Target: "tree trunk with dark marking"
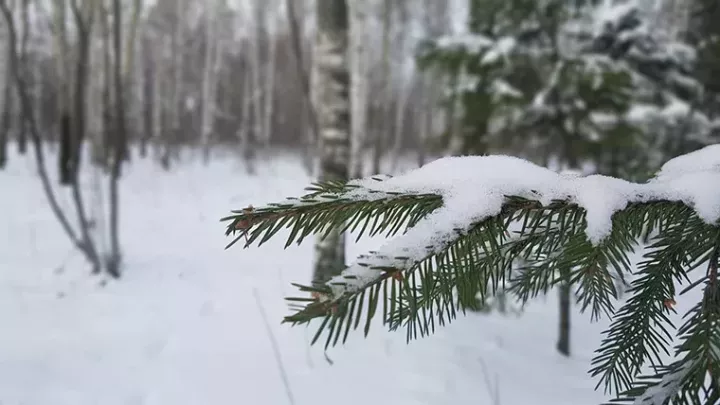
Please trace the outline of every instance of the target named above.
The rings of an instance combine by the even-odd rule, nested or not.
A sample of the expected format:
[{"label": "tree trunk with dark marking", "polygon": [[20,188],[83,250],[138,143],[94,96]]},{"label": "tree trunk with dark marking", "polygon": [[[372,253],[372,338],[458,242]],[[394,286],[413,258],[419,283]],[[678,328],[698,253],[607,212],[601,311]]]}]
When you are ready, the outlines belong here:
[{"label": "tree trunk with dark marking", "polygon": [[[335,180],[346,180],[348,176],[348,165],[350,156],[350,118],[348,52],[348,12],[346,0],[317,0],[318,27],[316,41],[315,67],[317,78],[317,86],[312,90],[317,91],[318,113],[320,144],[320,166],[319,181]],[[344,236],[337,232],[332,232],[325,239],[319,240],[316,246],[316,259],[313,282],[318,283],[324,282],[340,272],[345,267],[345,243]]]}]

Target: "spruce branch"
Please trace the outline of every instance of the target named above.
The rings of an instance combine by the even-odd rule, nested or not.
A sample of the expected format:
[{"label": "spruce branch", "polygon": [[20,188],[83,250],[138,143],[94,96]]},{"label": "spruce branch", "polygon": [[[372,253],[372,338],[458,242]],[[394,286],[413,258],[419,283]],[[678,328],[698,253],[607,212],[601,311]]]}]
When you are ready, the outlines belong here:
[{"label": "spruce branch", "polygon": [[[347,340],[351,331],[362,326],[366,336],[377,317],[391,330],[404,327],[408,341],[430,334],[477,304],[476,294],[494,296],[501,290],[511,291],[522,304],[562,282],[574,285],[583,311],[590,309],[593,320],[605,315],[613,319],[592,362],[591,374],[620,402],[645,403],[666,394],[684,404],[698,403],[688,398],[702,391],[710,399],[720,395],[716,369],[720,366],[720,287],[717,273],[720,232],[718,220],[718,190],[704,186],[719,183],[716,147],[693,157],[686,155],[666,164],[654,180],[640,185],[602,176],[570,178],[514,160],[483,158],[464,168],[478,171],[493,170],[498,162],[520,171],[532,169],[530,180],[516,174],[468,184],[468,177],[454,176],[455,188],[446,188],[444,178],[427,181],[425,171],[395,181],[385,177],[359,181],[318,183],[304,197],[262,207],[239,210],[226,218],[226,234],[235,236],[228,247],[245,237],[245,247],[264,244],[282,229],[287,229],[286,247],[311,235],[325,235],[332,230],[355,231],[358,236],[383,234],[393,238],[377,251],[368,252],[324,285],[294,285],[307,296],[287,298],[295,311],[283,320],[294,325],[319,321],[312,343],[325,336],[325,348]],[[704,284],[704,299],[686,315],[686,323],[675,332],[669,316],[676,298],[675,284],[685,285],[680,295]],[[634,274],[627,301],[615,312],[616,280],[626,283],[629,274]],[[670,366],[662,363],[670,355],[674,337],[681,341]],[[643,245],[644,255],[635,267],[628,256]],[[705,275],[697,276],[693,271],[705,263],[710,263]],[[649,364],[655,372],[641,374]],[[449,162],[437,165],[447,170]],[[534,181],[545,182],[535,189]],[[713,158],[709,163],[697,157]]]},{"label": "spruce branch", "polygon": [[292,229],[286,243],[286,248],[295,243],[299,244],[308,236],[318,234],[326,234],[335,229],[352,232],[359,230],[357,241],[366,234],[371,237],[384,232],[386,237],[392,237],[405,226],[411,226],[421,218],[441,206],[442,202],[440,196],[427,194],[405,195],[398,193],[386,193],[369,191],[372,198],[364,199],[351,199],[346,195],[359,187],[336,181],[332,182],[317,183],[305,189],[310,192],[299,198],[289,198],[283,203],[272,203],[260,208],[249,207],[233,211],[233,215],[222,218],[221,221],[229,221],[226,230],[226,235],[237,235],[226,247],[227,249],[246,237],[245,249],[256,242],[258,246],[264,244],[281,229]]},{"label": "spruce branch", "polygon": [[[584,234],[585,211],[573,202],[557,200],[547,205],[521,197],[507,196],[500,214],[470,225],[467,230],[455,229],[455,235],[440,247],[428,247],[428,253],[420,260],[412,261],[405,257],[386,258],[390,264],[383,267],[362,263],[376,252],[358,258],[359,265],[377,270],[376,277],[334,296],[331,285],[311,286],[293,284],[302,291],[311,293],[313,297],[291,297],[289,301],[301,304],[296,312],[283,320],[293,324],[307,323],[316,318],[324,318],[314,344],[326,328],[331,337],[327,345],[339,343],[341,326],[345,342],[351,328],[356,330],[365,314],[365,333],[369,333],[370,321],[378,312],[379,303],[383,302],[382,321],[392,330],[404,325],[407,329],[408,340],[429,334],[475,304],[477,291],[494,295],[498,289],[508,287],[524,302],[552,288],[560,279],[554,275],[560,266],[570,269],[573,283],[578,285],[578,295],[584,309],[592,306],[593,318],[612,313],[612,300],[616,295],[612,277],[624,278],[631,266],[627,253],[632,247],[632,239],[652,227],[653,212],[682,204],[664,201],[632,204],[613,218],[623,226],[614,227],[612,236],[598,246],[593,246]],[[261,245],[283,228],[291,229],[285,246],[300,242],[309,235],[325,233],[332,229],[360,230],[358,239],[366,233],[372,236],[384,232],[386,236],[394,236],[401,230],[406,230],[443,204],[440,195],[391,193],[366,190],[367,199],[353,197],[359,189],[356,185],[333,182],[315,184],[304,197],[260,208],[240,210],[222,220],[229,221],[226,234],[241,232],[230,245],[247,234],[246,248],[258,240]],[[648,223],[636,220],[635,211],[645,206]],[[511,269],[517,274],[512,280],[504,280]]]},{"label": "spruce branch", "polygon": [[701,301],[685,314],[686,321],[679,329],[680,342],[675,351],[675,357],[679,359],[668,366],[654,366],[655,373],[638,377],[634,383],[610,404],[664,404],[671,400],[678,404],[714,404],[720,402],[720,380],[717,369],[720,364],[720,291],[717,276],[720,248],[720,230],[716,228],[711,230],[710,241],[714,246],[708,256],[702,259],[708,263],[707,276],[703,278],[705,286]]},{"label": "spruce branch", "polygon": [[[668,316],[670,309],[665,301],[675,298],[675,282],[689,281],[687,273],[698,267],[708,259],[708,253],[716,242],[714,238],[707,238],[716,228],[705,223],[696,216],[692,209],[682,206],[673,206],[664,211],[670,215],[673,207],[677,211],[667,217],[677,222],[664,223],[664,231],[656,236],[648,247],[642,261],[638,264],[637,277],[632,283],[630,292],[632,295],[615,316],[592,362],[591,376],[600,376],[598,387],[603,384],[606,392],[620,393],[630,388],[641,369],[648,361],[655,365],[662,364],[662,357],[670,355],[669,348],[672,338],[673,325]],[[687,251],[688,243],[692,243],[691,251]]]}]

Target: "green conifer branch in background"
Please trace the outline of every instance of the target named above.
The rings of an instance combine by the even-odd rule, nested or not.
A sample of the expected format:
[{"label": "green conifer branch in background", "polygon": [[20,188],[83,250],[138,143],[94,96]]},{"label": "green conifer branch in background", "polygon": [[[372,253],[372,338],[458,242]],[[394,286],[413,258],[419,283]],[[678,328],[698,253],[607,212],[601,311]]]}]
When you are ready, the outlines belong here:
[{"label": "green conifer branch in background", "polygon": [[[630,204],[612,216],[612,233],[599,244],[592,244],[585,235],[586,210],[570,201],[557,200],[545,205],[533,200],[508,195],[500,213],[461,229],[439,249],[429,245],[426,256],[417,261],[404,257],[388,258],[389,266],[375,267],[377,276],[359,284],[348,275],[345,282],[334,280],[326,285],[295,286],[313,296],[288,298],[298,310],[283,320],[294,325],[322,318],[312,343],[325,334],[325,348],[346,341],[351,331],[362,326],[366,336],[374,318],[382,313],[381,320],[392,330],[405,327],[408,341],[434,332],[476,303],[476,293],[493,295],[501,289],[510,290],[523,304],[565,279],[569,276],[583,311],[590,309],[593,319],[610,315],[612,322],[592,363],[591,374],[599,378],[598,385],[616,397],[613,403],[627,403],[646,398],[657,391],[664,396],[671,385],[677,383],[676,396],[697,399],[698,390],[704,389],[712,399],[719,395],[716,370],[720,367],[720,287],[717,278],[720,227],[700,220],[693,208],[679,202],[663,200]],[[444,204],[441,195],[398,193],[368,190],[345,182],[316,183],[305,196],[282,203],[237,211],[222,220],[229,222],[225,233],[235,237],[228,247],[241,240],[247,246],[264,244],[282,229],[289,229],[286,247],[311,235],[322,235],[333,229],[357,232],[357,237],[381,235],[391,237],[403,232]],[[686,323],[675,334],[669,317],[676,296],[675,281],[689,285],[681,294],[704,284],[704,298],[689,314]],[[616,279],[624,280],[633,273],[629,300],[616,312]],[[663,367],[661,356],[671,354],[671,341],[676,334],[682,343],[675,351],[677,362]],[[635,267],[628,256],[641,246],[639,241],[647,241],[643,260]],[[711,263],[704,277],[689,274],[706,263]],[[640,376],[646,364],[658,365],[652,375]],[[357,258],[360,266],[368,255]],[[715,382],[705,383],[709,374]],[[688,398],[683,404],[697,403]]]}]

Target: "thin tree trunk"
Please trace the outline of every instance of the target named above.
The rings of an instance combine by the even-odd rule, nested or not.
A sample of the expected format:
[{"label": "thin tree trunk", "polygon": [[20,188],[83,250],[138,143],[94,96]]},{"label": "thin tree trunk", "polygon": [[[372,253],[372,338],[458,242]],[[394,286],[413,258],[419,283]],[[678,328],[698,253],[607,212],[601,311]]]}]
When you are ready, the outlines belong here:
[{"label": "thin tree trunk", "polygon": [[0,169],[3,169],[7,163],[7,146],[11,125],[13,106],[13,93],[12,95],[13,85],[12,76],[8,65],[13,57],[9,52],[12,52],[12,48],[10,44],[6,42],[5,77],[3,88],[3,107],[0,124]]},{"label": "thin tree trunk", "polygon": [[[267,150],[271,146],[273,129],[272,127],[274,110],[276,73],[277,47],[277,39],[273,36],[268,36],[269,44],[268,57],[267,64],[265,68],[265,77],[263,95],[264,104],[263,109],[263,122],[262,124],[263,132],[262,136],[264,149]],[[274,23],[272,28],[276,28]]]},{"label": "thin tree trunk", "polygon": [[178,157],[182,131],[181,124],[181,119],[185,109],[185,99],[184,76],[185,69],[184,58],[185,34],[186,23],[185,18],[187,4],[187,0],[177,0],[175,11],[175,30],[173,34],[171,42],[172,56],[172,65],[173,72],[171,88],[170,117],[170,130],[166,131],[165,148],[162,159],[162,164],[164,168],[169,169],[171,157]]},{"label": "thin tree trunk", "polygon": [[[27,50],[30,37],[31,27],[29,16],[29,8],[30,0],[22,0],[22,8],[21,12],[22,18],[22,34],[20,55],[23,60],[22,63],[25,64],[28,53]],[[17,149],[20,155],[25,155],[27,148],[27,123],[20,119],[16,124],[15,128],[17,139]],[[33,93],[37,93],[37,86],[33,84]],[[35,75],[33,83],[37,80]]]},{"label": "thin tree trunk", "polygon": [[262,145],[262,149],[266,152],[268,146],[267,131],[264,126],[265,122],[265,109],[266,105],[264,101],[266,97],[271,97],[266,93],[265,84],[268,71],[268,66],[262,63],[269,63],[269,61],[264,60],[265,52],[264,46],[268,46],[271,41],[267,29],[267,14],[268,1],[257,1],[254,5],[254,18],[256,26],[255,31],[254,51],[252,52],[251,63],[253,77],[252,82],[254,88],[252,102],[253,100],[253,131],[254,137]]},{"label": "thin tree trunk", "polygon": [[140,141],[140,156],[146,159],[148,152],[148,144],[154,137],[154,118],[156,110],[161,108],[154,105],[155,91],[154,77],[156,68],[152,53],[147,50],[150,45],[150,41],[144,38],[143,43],[143,53],[144,57],[142,61],[143,65],[142,76],[142,109],[143,129]]},{"label": "thin tree trunk", "polygon": [[123,125],[125,132],[122,148],[123,148],[123,160],[128,163],[132,156],[130,145],[130,138],[132,134],[140,131],[136,124],[140,121],[136,119],[132,120],[128,120],[128,116],[133,116],[136,109],[132,108],[139,103],[129,103],[130,100],[141,99],[137,93],[136,78],[135,71],[137,67],[135,61],[137,40],[137,36],[143,5],[141,0],[134,0],[127,31],[126,29],[124,33],[125,37],[124,42],[124,53],[122,69],[122,76],[124,88],[127,89],[123,94],[124,107],[126,110],[123,118],[125,121]]},{"label": "thin tree trunk", "polygon": [[355,178],[363,177],[363,147],[365,143],[367,130],[367,119],[369,72],[367,64],[367,53],[366,44],[368,39],[366,33],[368,6],[367,0],[355,0],[349,3],[350,13],[350,38],[351,50],[350,54],[351,88],[350,92],[351,102],[351,112],[350,171],[351,176]]},{"label": "thin tree trunk", "polygon": [[[420,118],[421,134],[417,144],[418,150],[418,163],[420,167],[427,162],[431,136],[435,134],[437,127],[443,124],[441,118],[438,114],[437,109],[437,99],[441,86],[439,82],[430,74],[426,72],[422,74],[423,81],[422,102],[423,111]],[[434,0],[423,0],[424,11],[423,20],[424,25],[428,28],[430,37],[435,38],[446,32],[449,24],[448,7],[448,2],[438,2]]]},{"label": "thin tree trunk", "polygon": [[101,118],[102,123],[99,136],[96,139],[93,153],[96,164],[104,168],[109,168],[109,161],[113,129],[112,114],[112,59],[111,32],[109,20],[109,11],[103,3],[100,12],[100,18],[103,49],[102,67]]},{"label": "thin tree trunk", "polygon": [[214,128],[215,120],[216,100],[217,96],[215,91],[217,80],[217,61],[219,58],[219,44],[217,32],[217,18],[220,5],[218,1],[210,4],[211,9],[208,13],[208,17],[206,18],[205,37],[206,46],[204,58],[201,98],[201,142],[203,153],[203,160],[206,165],[209,161],[210,157],[211,136]]},{"label": "thin tree trunk", "polygon": [[395,114],[395,125],[393,133],[392,159],[390,172],[394,172],[397,170],[401,156],[402,147],[404,139],[405,123],[407,112],[408,99],[410,98],[411,88],[408,86],[401,86],[399,91],[397,104]]},{"label": "thin tree trunk", "polygon": [[82,160],[83,144],[85,136],[86,112],[85,108],[87,91],[87,86],[91,39],[91,31],[94,15],[93,3],[90,3],[89,11],[77,4],[75,0],[71,0],[71,6],[76,25],[78,41],[78,56],[76,61],[73,117],[70,122],[70,128],[71,132],[70,139],[71,152],[70,156],[71,192],[79,224],[82,241],[93,267],[94,274],[100,272],[102,265],[90,230],[91,226],[86,210],[81,188],[80,175],[80,169]]},{"label": "thin tree trunk", "polygon": [[318,119],[316,107],[311,90],[311,79],[310,75],[307,71],[305,61],[303,57],[302,35],[303,31],[295,7],[299,2],[295,0],[286,0],[286,5],[290,27],[290,31],[292,39],[292,47],[302,88],[304,101],[304,117],[309,121],[309,128],[303,126],[303,139],[304,146],[303,162],[307,173],[313,173],[316,144],[319,137]]},{"label": "thin tree trunk", "polygon": [[72,172],[72,165],[73,161],[72,152],[73,148],[72,141],[71,116],[70,107],[72,103],[72,97],[70,89],[71,76],[69,66],[69,51],[67,27],[67,0],[59,0],[54,3],[54,24],[57,28],[57,33],[55,37],[56,47],[55,57],[58,81],[57,113],[60,118],[58,121],[59,149],[58,159],[59,181],[61,185],[69,186],[73,183]]},{"label": "thin tree trunk", "polygon": [[249,70],[245,69],[242,88],[243,98],[243,107],[241,112],[241,116],[237,131],[243,158],[246,166],[247,173],[251,175],[255,173],[255,168],[254,164],[255,156],[255,152],[254,145],[251,138],[251,131],[249,130],[251,99],[253,97],[254,87],[251,83],[252,81],[252,76]]},{"label": "thin tree trunk", "polygon": [[421,77],[421,101],[418,106],[418,111],[415,115],[419,121],[419,134],[418,134],[416,147],[417,153],[417,165],[420,167],[426,163],[427,159],[428,140],[430,136],[434,123],[433,121],[434,117],[432,109],[432,101],[430,93],[431,89],[430,77],[424,72]]},{"label": "thin tree trunk", "polygon": [[73,184],[79,182],[79,174],[82,162],[83,148],[86,132],[86,109],[85,111],[90,57],[91,25],[90,16],[86,22],[83,9],[74,2],[77,0],[71,0],[71,5],[76,25],[77,33],[77,58],[75,66],[75,75],[73,100],[74,102],[71,123],[71,154],[70,171]]},{"label": "thin tree trunk", "polygon": [[570,309],[571,287],[568,282],[561,282],[559,289],[559,325],[557,346],[557,350],[564,356],[570,356]]},{"label": "thin tree trunk", "polygon": [[382,71],[382,81],[383,97],[377,97],[377,106],[376,110],[380,117],[379,124],[374,127],[372,170],[372,174],[377,174],[381,172],[381,164],[386,136],[389,129],[389,112],[391,101],[391,72],[390,41],[391,18],[393,10],[391,1],[384,1],[383,20],[382,47],[382,63],[381,67]]},{"label": "thin tree trunk", "polygon": [[[398,82],[399,84],[398,88],[395,115],[395,123],[392,135],[391,160],[390,172],[395,172],[398,167],[401,155],[404,138],[405,124],[407,113],[408,101],[411,95],[413,88],[413,77],[400,73]],[[401,68],[404,63],[404,53],[407,46],[407,42],[405,30],[395,30],[395,47],[399,49],[400,58],[394,58]],[[399,0],[397,3],[397,11],[400,28],[406,26],[410,21],[411,16],[408,9],[408,5],[406,0]]]},{"label": "thin tree trunk", "polygon": [[470,154],[472,146],[467,144],[463,136],[457,111],[460,107],[460,101],[458,96],[459,92],[459,82],[461,72],[455,71],[449,79],[448,87],[450,87],[451,95],[445,111],[445,115],[446,131],[449,136],[449,142],[445,154],[451,156],[456,156]]},{"label": "thin tree trunk", "polygon": [[[167,130],[164,125],[165,120],[162,118],[166,115],[167,109],[167,103],[164,97],[165,95],[164,90],[165,76],[167,72],[167,68],[168,60],[162,55],[154,55],[154,66],[153,75],[151,79],[151,84],[153,87],[153,95],[152,102],[153,104],[152,121],[153,132],[155,141],[154,143],[156,153],[162,165],[165,155],[167,139]],[[162,38],[165,40],[160,40],[160,46],[167,46],[167,38]]]},{"label": "thin tree trunk", "polygon": [[115,127],[113,143],[113,156],[109,184],[110,211],[109,215],[110,251],[106,264],[106,270],[113,278],[119,278],[121,274],[121,252],[119,236],[120,209],[119,198],[119,181],[122,166],[126,152],[126,143],[125,112],[123,92],[122,55],[122,12],[120,0],[113,0],[113,47],[115,56],[114,73],[115,115]]},{"label": "thin tree trunk", "polygon": [[[320,180],[346,180],[348,176],[348,167],[350,143],[349,76],[347,57],[348,49],[348,15],[346,0],[317,0],[318,29],[316,39],[316,72],[318,80],[316,88],[318,93],[320,141]],[[319,240],[316,246],[317,254],[313,278],[313,282],[318,283],[324,282],[340,272],[345,267],[345,245],[344,236],[338,232],[332,232],[324,239]]]}]

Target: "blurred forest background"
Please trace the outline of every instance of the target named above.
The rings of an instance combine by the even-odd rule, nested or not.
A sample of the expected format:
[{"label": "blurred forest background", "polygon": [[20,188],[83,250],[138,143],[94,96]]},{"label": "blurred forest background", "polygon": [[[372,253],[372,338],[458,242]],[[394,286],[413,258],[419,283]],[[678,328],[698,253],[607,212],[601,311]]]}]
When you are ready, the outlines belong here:
[{"label": "blurred forest background", "polygon": [[[635,180],[645,180],[667,159],[718,141],[720,130],[720,8],[716,0],[181,0],[0,0],[0,171],[13,158],[25,156],[38,166],[39,179],[55,216],[76,248],[85,255],[95,272],[121,276],[120,199],[123,168],[138,159],[150,159],[170,172],[190,156],[208,162],[219,154],[237,156],[250,176],[259,164],[281,151],[302,156],[306,172],[325,180],[396,172],[403,161],[417,167],[439,156],[498,153],[513,154],[556,169],[612,175]],[[111,241],[108,252],[99,252],[93,225],[99,220],[88,213],[88,193],[78,175],[86,169],[103,174],[108,186],[107,230]],[[339,270],[345,261],[338,234],[320,243],[316,279],[321,281]],[[72,195],[73,212],[58,205],[58,193]],[[565,286],[560,305],[569,306],[571,286]],[[558,350],[569,353],[568,343],[560,339]],[[13,191],[0,187],[2,198]]]}]

